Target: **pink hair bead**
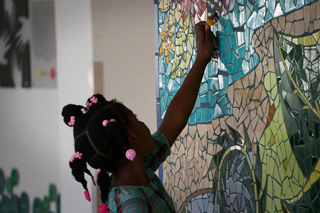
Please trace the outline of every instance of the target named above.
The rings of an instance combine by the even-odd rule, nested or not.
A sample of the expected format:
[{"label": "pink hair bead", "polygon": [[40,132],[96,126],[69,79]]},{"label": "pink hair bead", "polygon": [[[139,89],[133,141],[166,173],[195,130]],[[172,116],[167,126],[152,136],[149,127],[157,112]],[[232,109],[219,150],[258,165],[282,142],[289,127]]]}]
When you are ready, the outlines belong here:
[{"label": "pink hair bead", "polygon": [[106,126],[109,122],[116,122],[116,120],[115,119],[112,119],[108,120],[104,120],[102,123],[102,124],[105,128]]}]

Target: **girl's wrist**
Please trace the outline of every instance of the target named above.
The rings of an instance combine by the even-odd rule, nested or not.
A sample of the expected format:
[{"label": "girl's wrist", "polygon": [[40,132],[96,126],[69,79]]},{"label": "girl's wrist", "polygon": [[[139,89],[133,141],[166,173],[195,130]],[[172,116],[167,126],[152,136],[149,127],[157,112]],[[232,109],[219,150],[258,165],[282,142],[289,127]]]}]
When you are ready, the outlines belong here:
[{"label": "girl's wrist", "polygon": [[207,61],[202,58],[196,58],[195,63],[194,61],[193,67],[197,70],[201,72],[201,71],[205,72],[204,71],[208,63]]},{"label": "girl's wrist", "polygon": [[207,59],[203,57],[197,56],[194,64],[196,64],[196,63],[205,67],[206,67],[208,63],[209,63],[211,59]]}]

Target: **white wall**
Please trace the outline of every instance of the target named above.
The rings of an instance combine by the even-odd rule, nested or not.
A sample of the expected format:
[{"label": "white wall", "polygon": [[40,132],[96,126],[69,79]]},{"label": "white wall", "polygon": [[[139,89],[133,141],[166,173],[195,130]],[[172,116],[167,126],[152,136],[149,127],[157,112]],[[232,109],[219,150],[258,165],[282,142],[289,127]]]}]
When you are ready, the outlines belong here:
[{"label": "white wall", "polygon": [[50,182],[56,185],[58,192],[61,188],[60,181],[59,156],[58,125],[57,119],[59,114],[58,103],[58,94],[56,90],[52,89],[24,89],[20,88],[10,89],[0,88],[0,97],[1,101],[0,116],[1,125],[0,132],[0,168],[3,169],[6,178],[10,177],[12,168],[16,168],[19,173],[19,182],[17,187],[14,187],[13,193],[19,197],[22,191],[28,192],[31,205],[35,197],[42,198],[49,195],[48,190]]},{"label": "white wall", "polygon": [[129,0],[92,0],[94,60],[103,62],[104,72],[104,94],[107,99],[115,98],[122,102],[135,113],[137,114],[139,119],[145,122],[152,132],[156,130],[156,96],[155,73],[155,53],[154,44],[155,40],[154,29],[154,1],[138,0],[133,1]]}]

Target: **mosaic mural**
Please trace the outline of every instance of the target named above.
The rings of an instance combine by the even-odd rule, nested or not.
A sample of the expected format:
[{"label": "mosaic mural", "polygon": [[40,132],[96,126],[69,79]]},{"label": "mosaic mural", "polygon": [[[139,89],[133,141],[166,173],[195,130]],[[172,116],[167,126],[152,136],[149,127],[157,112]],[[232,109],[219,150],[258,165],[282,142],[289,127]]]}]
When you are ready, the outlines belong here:
[{"label": "mosaic mural", "polygon": [[159,81],[158,108],[161,121],[168,105],[183,82],[196,57],[195,24],[215,11],[220,11],[219,21],[211,29],[219,38],[220,52],[218,60],[212,60],[206,69],[195,106],[187,125],[172,147],[172,153],[164,164],[160,173],[168,193],[173,197],[177,212],[320,212],[320,96],[320,0],[224,0],[220,2],[216,0],[155,0],[155,16],[158,21],[156,43],[159,50],[155,53],[158,58],[157,68]]}]

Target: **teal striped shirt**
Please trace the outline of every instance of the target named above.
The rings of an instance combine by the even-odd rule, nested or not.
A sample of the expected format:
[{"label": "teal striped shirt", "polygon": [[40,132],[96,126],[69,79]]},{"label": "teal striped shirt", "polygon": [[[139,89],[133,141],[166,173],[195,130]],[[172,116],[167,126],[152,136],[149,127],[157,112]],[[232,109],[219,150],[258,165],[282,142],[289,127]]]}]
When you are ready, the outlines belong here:
[{"label": "teal striped shirt", "polygon": [[137,212],[142,213],[168,213],[175,212],[174,204],[172,198],[169,196],[160,180],[155,173],[155,172],[163,161],[164,161],[171,152],[169,143],[165,137],[161,132],[158,131],[152,135],[153,139],[157,146],[156,150],[150,155],[145,158],[144,164],[147,169],[148,175],[151,181],[148,185],[142,186],[122,186],[111,188],[108,200],[106,204],[109,205],[109,209],[110,213],[133,213]]}]

